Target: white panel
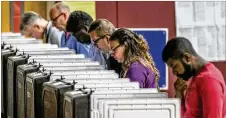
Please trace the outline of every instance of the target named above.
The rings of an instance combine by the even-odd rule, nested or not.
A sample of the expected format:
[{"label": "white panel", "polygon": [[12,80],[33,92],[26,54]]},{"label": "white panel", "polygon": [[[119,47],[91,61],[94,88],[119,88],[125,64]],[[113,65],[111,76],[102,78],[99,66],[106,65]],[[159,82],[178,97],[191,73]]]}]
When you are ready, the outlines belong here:
[{"label": "white panel", "polygon": [[[100,109],[100,115],[104,117],[101,118],[114,118],[116,117],[112,114],[115,112],[122,111],[124,111],[125,114],[127,112],[128,115],[127,117],[134,117],[130,115],[129,112],[132,112],[144,111],[146,112],[150,110],[154,110],[156,114],[152,114],[154,115],[161,116],[161,112],[159,111],[164,111],[164,110],[168,111],[169,114],[165,114],[166,116],[166,118],[180,118],[180,103],[179,99],[161,98],[148,98],[150,99],[145,99],[121,100],[115,99],[117,100],[107,100],[103,102],[104,105],[103,110],[105,111],[101,111]],[[123,118],[120,116],[116,118]],[[142,114],[139,115],[142,116]],[[126,111],[130,111],[128,112]],[[158,111],[160,112],[157,112]]]},{"label": "white panel", "polygon": [[[91,104],[91,109],[98,109],[98,103],[98,102],[106,100],[113,100],[118,99],[116,100],[123,99],[133,99],[148,98],[166,98],[169,96],[167,95],[169,94],[165,93],[161,92],[163,93],[128,93],[114,94],[98,95],[92,95],[91,100],[90,98]],[[100,105],[99,107],[102,108]]]},{"label": "white panel", "polygon": [[76,75],[70,76],[72,75],[57,76],[59,75],[55,76],[53,74],[50,78],[50,80],[54,80],[62,78],[60,77],[71,79],[90,79],[95,78],[93,79],[100,78],[105,79],[105,78],[109,79],[107,78],[117,78],[118,80],[118,74],[105,75],[103,74],[99,74],[97,75]]}]

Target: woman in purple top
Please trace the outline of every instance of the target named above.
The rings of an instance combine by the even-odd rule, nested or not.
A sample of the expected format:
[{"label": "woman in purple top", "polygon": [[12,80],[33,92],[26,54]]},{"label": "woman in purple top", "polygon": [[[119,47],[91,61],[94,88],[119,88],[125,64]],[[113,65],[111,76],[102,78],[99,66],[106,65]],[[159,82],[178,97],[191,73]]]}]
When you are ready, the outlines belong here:
[{"label": "woman in purple top", "polygon": [[157,88],[159,89],[158,85],[158,81],[160,77],[159,72],[155,66],[153,59],[150,53],[149,52],[149,48],[148,44],[143,37],[144,36],[138,35],[132,31],[124,28],[120,29],[116,30],[111,36],[109,40],[112,51],[111,50],[111,55],[120,63],[122,63],[123,74],[122,78],[123,77],[129,78],[131,81],[135,81],[139,82],[140,88]]}]

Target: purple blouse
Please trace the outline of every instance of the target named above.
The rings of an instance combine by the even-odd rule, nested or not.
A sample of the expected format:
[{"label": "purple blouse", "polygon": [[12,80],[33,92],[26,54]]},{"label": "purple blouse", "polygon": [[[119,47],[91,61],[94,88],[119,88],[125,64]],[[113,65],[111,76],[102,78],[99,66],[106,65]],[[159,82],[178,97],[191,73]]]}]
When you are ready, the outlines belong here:
[{"label": "purple blouse", "polygon": [[140,88],[156,88],[155,75],[152,70],[151,68],[146,67],[139,62],[137,61],[135,62],[133,62],[130,66],[126,75],[126,77],[130,79],[133,82],[139,82]]}]

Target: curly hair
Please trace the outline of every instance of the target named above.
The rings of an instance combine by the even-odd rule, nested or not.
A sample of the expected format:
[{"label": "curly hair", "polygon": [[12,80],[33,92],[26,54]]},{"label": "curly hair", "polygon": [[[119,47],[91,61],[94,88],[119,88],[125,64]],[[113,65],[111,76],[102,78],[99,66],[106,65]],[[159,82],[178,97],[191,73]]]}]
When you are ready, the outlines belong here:
[{"label": "curly hair", "polygon": [[[79,10],[76,10],[72,12],[69,17],[67,22],[66,29],[67,32],[72,32],[72,35],[76,37],[79,42],[83,44],[90,44],[91,42],[89,34],[88,34],[88,28],[91,24],[93,21],[92,17],[87,13],[83,11]],[[87,31],[83,32],[80,35],[76,34],[82,30],[83,29],[87,30]]]},{"label": "curly hair", "polygon": [[159,87],[158,83],[160,76],[159,72],[155,65],[154,61],[150,53],[149,52],[149,48],[148,44],[142,35],[139,35],[130,30],[125,28],[121,28],[121,29],[116,30],[111,36],[109,40],[116,40],[118,41],[120,45],[125,45],[126,49],[125,50],[124,56],[125,60],[124,61],[122,64],[122,68],[124,72],[124,76],[125,76],[131,64],[136,61],[139,61],[143,66],[151,68],[155,75],[155,77],[157,88],[159,91]]},{"label": "curly hair", "polygon": [[79,10],[76,10],[72,12],[69,17],[67,22],[66,29],[68,32],[76,32],[82,28],[84,26],[85,26],[89,27],[93,21],[92,17],[87,13],[83,11]]}]

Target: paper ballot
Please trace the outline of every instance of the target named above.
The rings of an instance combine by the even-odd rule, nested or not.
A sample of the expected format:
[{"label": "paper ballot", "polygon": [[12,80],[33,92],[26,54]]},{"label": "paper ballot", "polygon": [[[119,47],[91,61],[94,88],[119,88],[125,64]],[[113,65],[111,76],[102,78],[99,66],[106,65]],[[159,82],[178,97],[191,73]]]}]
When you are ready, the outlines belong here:
[{"label": "paper ballot", "polygon": [[225,23],[226,19],[225,20],[226,14],[226,1],[210,1],[206,2],[202,1],[187,2],[177,1],[179,2],[175,2],[176,10],[176,22],[177,36],[184,37],[190,40],[195,50],[204,58],[209,61],[213,61],[226,60],[226,27]]},{"label": "paper ballot", "polygon": [[[192,2],[175,2],[176,4],[176,17],[177,25],[181,26],[182,25],[192,25],[193,23],[193,11]],[[186,12],[186,16],[185,14]]]}]

